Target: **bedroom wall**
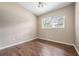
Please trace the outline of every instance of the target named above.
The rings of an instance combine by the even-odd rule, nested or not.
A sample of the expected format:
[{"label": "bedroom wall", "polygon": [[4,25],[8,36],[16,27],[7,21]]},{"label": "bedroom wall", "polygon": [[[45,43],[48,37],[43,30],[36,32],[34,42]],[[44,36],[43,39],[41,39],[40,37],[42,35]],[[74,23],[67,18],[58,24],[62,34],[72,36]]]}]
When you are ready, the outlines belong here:
[{"label": "bedroom wall", "polygon": [[26,10],[17,4],[15,3],[0,3],[0,49],[2,49],[10,46],[15,45],[22,42],[26,42],[34,39],[35,38],[36,38],[37,27],[36,24],[36,16],[31,13],[27,10]]},{"label": "bedroom wall", "polygon": [[79,3],[76,3],[75,8],[75,31],[76,37],[75,44],[79,55]]},{"label": "bedroom wall", "polygon": [[[74,4],[72,5],[66,6],[60,9],[53,11],[47,13],[38,17],[38,38],[40,38],[51,41],[60,42],[66,44],[64,43],[72,45],[74,44],[75,34],[75,8]],[[48,16],[65,16],[65,28],[61,28],[57,29],[58,28],[48,29],[42,29],[41,20],[46,17],[50,17]]]}]

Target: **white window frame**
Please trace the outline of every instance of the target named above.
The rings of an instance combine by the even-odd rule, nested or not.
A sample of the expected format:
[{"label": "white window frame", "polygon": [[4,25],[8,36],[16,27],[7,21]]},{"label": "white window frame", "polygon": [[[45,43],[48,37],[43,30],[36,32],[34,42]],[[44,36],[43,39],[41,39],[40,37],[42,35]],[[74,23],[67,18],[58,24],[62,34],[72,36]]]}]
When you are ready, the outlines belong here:
[{"label": "white window frame", "polygon": [[[44,28],[44,29],[52,29],[52,28],[64,28],[65,27],[65,16],[51,16],[51,17],[47,17],[42,19],[42,28]],[[59,21],[59,20],[61,20]],[[59,22],[59,23],[58,23]]]}]

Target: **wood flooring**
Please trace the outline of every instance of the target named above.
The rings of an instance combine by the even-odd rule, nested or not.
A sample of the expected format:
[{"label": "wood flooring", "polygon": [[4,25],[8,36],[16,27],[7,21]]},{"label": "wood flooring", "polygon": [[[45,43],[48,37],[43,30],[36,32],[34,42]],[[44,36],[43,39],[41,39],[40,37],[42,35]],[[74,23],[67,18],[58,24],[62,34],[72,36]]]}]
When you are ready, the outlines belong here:
[{"label": "wood flooring", "polygon": [[0,51],[0,56],[78,56],[78,55],[74,47],[72,46],[67,45],[54,42],[44,40],[40,39],[35,39],[35,40],[28,42],[18,45],[5,49]]}]

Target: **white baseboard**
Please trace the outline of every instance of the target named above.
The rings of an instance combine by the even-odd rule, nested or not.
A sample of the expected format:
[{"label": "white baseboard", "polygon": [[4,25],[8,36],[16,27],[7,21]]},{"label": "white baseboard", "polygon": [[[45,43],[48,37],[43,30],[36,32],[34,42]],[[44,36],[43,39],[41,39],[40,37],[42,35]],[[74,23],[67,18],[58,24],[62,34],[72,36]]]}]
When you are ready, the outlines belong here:
[{"label": "white baseboard", "polygon": [[74,44],[66,43],[67,42],[62,42],[54,40],[50,40],[45,38],[41,38],[37,37],[40,39],[46,40],[59,43],[68,45],[73,46],[74,46]]},{"label": "white baseboard", "polygon": [[76,46],[74,45],[76,44],[71,44],[63,42],[52,40],[47,39],[43,38],[38,38],[41,39],[46,40],[59,43],[68,45],[73,46],[78,54],[79,56],[79,52]]},{"label": "white baseboard", "polygon": [[74,45],[74,47],[76,51],[78,54],[79,56],[79,51],[77,47]]},{"label": "white baseboard", "polygon": [[2,50],[6,48],[8,48],[14,46],[27,42],[31,41],[38,38],[41,39],[50,41],[59,43],[68,45],[73,46],[78,54],[79,56],[79,52],[77,48],[74,44],[71,44],[63,42],[52,40],[47,39],[43,38],[35,37],[37,38],[30,39],[27,41],[28,40],[16,43],[3,47],[0,48],[0,50]]},{"label": "white baseboard", "polygon": [[0,50],[1,50],[11,47],[21,44],[27,42],[31,41],[37,38],[32,38],[34,39],[28,39],[30,40],[23,41],[16,43],[6,46],[0,48]]}]

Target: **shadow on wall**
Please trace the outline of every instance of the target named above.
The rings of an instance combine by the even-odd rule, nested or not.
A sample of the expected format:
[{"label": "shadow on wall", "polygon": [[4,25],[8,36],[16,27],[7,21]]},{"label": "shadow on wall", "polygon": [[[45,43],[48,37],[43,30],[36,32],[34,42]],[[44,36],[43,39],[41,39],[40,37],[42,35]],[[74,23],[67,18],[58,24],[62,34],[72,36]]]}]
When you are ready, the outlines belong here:
[{"label": "shadow on wall", "polygon": [[24,41],[30,41],[28,40],[32,39],[36,37],[36,17],[32,14],[26,10],[25,10],[21,7],[18,5],[14,3],[0,3],[0,48],[5,47],[9,45]]}]

